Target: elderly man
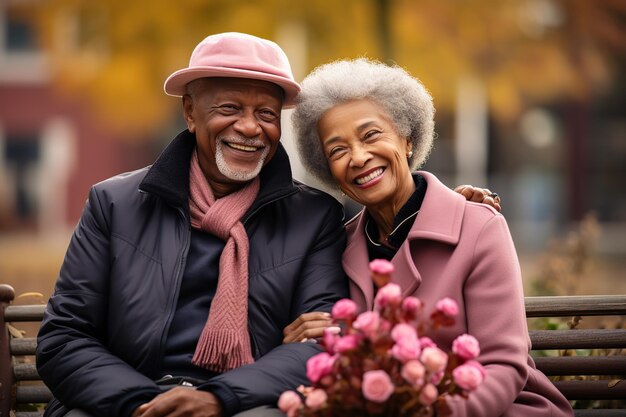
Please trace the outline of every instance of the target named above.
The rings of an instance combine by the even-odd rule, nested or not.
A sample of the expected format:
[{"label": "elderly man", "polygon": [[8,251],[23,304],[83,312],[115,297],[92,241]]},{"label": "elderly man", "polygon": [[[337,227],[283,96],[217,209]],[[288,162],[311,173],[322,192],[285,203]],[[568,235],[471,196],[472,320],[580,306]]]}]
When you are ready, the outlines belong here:
[{"label": "elderly man", "polygon": [[340,204],[328,195],[293,181],[287,154],[280,144],[282,108],[292,106],[299,90],[284,52],[273,42],[241,33],[224,33],[207,37],[194,50],[188,67],[175,72],[165,81],[165,93],[182,97],[183,110],[188,129],[176,136],[152,166],[114,177],[94,186],[70,243],[38,337],[37,364],[41,376],[56,397],[46,411],[46,416],[231,416],[247,409],[252,416],[281,415],[277,410],[260,406],[275,405],[280,393],[306,382],[305,361],[319,350],[313,343],[282,344],[283,328],[305,311],[329,310],[334,302],[349,295],[340,260],[345,241]]}]

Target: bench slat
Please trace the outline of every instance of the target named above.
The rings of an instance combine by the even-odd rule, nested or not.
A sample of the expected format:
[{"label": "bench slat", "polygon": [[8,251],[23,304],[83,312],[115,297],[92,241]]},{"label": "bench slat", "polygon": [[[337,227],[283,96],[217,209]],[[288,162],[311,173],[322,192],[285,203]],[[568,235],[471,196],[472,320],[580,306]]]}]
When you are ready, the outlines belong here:
[{"label": "bench slat", "polygon": [[25,305],[15,306],[11,305],[5,308],[5,322],[15,322],[38,321],[42,320],[46,305]]},{"label": "bench slat", "polygon": [[626,396],[626,380],[621,381],[612,387],[609,387],[609,380],[573,380],[571,381],[553,381],[554,385],[570,400],[623,400]]},{"label": "bench slat", "polygon": [[46,386],[43,385],[39,386],[16,386],[16,401],[18,404],[33,403],[47,403],[52,400],[53,397],[49,389]]},{"label": "bench slat", "polygon": [[40,380],[40,378],[35,364],[29,364],[23,363],[21,364],[15,364],[13,367],[13,371],[16,381],[31,380]]},{"label": "bench slat", "polygon": [[[624,417],[624,410],[612,409],[574,409],[574,417]],[[19,415],[16,417],[20,417]]]},{"label": "bench slat", "polygon": [[597,295],[593,296],[539,296],[525,297],[526,313],[527,317],[556,317],[573,316],[622,315],[626,314],[626,295]]},{"label": "bench slat", "polygon": [[612,356],[570,356],[548,357],[535,357],[533,358],[539,370],[549,376],[562,375],[560,376],[589,375],[626,375],[626,356],[620,355]]},{"label": "bench slat", "polygon": [[607,349],[618,348],[626,348],[626,329],[577,329],[575,330],[530,330],[530,336],[533,350],[554,349],[586,349],[603,348]]},{"label": "bench slat", "polygon": [[15,413],[15,417],[43,417],[44,413],[43,411],[37,412],[29,411],[27,412],[23,411],[21,412],[17,412]]},{"label": "bench slat", "polygon": [[37,342],[36,338],[10,338],[10,351],[12,355],[34,355],[36,350]]}]

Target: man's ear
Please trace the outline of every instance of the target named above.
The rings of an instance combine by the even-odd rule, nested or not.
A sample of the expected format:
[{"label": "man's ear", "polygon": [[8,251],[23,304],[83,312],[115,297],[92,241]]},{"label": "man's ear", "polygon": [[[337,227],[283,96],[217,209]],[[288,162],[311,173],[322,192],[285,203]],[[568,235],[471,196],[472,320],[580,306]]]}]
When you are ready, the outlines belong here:
[{"label": "man's ear", "polygon": [[194,103],[192,98],[189,94],[185,94],[182,98],[182,102],[185,122],[186,122],[188,129],[191,133],[195,133],[195,128],[196,126],[193,114]]}]

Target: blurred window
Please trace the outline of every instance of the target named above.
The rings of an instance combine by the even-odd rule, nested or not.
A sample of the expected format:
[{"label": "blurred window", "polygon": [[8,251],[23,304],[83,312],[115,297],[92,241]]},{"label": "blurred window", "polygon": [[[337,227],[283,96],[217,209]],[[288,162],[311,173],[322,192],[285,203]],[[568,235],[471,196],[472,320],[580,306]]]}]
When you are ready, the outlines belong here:
[{"label": "blurred window", "polygon": [[6,52],[11,53],[32,52],[37,50],[36,31],[32,19],[33,11],[29,9],[28,5],[18,3],[7,5],[5,11],[5,48]]},{"label": "blurred window", "polygon": [[16,227],[36,227],[38,211],[38,194],[36,176],[41,156],[40,139],[34,135],[9,135],[5,137],[3,154],[4,158],[3,164],[8,172],[8,178],[11,183],[9,188],[11,195],[5,200],[11,202],[9,208],[9,228]]}]

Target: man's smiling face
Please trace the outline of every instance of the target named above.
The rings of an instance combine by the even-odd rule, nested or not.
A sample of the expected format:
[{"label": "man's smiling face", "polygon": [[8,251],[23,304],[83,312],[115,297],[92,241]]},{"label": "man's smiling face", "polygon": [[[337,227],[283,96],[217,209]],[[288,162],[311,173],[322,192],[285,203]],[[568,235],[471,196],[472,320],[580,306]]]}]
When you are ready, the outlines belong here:
[{"label": "man's smiling face", "polygon": [[184,110],[188,128],[196,137],[199,162],[217,198],[238,189],[258,175],[262,168],[275,154],[281,135],[280,118],[283,100],[283,90],[276,85],[265,81],[240,78],[205,78],[189,84],[189,93],[183,97]]}]

